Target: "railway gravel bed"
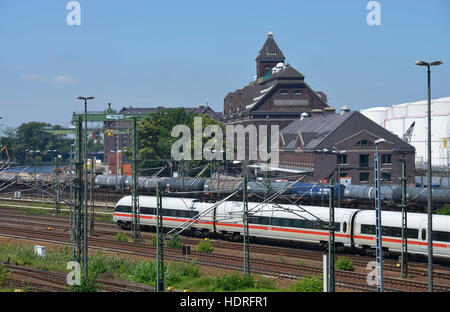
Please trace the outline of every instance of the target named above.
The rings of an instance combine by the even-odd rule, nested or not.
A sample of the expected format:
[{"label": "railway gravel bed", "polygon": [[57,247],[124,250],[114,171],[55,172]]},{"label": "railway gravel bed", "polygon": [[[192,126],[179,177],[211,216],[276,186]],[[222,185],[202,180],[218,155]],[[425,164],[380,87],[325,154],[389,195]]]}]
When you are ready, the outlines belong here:
[{"label": "railway gravel bed", "polygon": [[[260,259],[252,259],[252,271],[256,273],[284,278],[291,278],[296,279],[310,273],[318,274],[322,274],[322,268],[310,266],[303,266]],[[101,249],[116,252],[132,254],[154,258],[156,254],[155,248],[147,244],[145,245],[126,242],[120,242],[94,237],[89,237],[90,249]],[[21,238],[31,238],[41,240],[45,240],[53,243],[70,244],[70,235],[56,232],[19,229],[11,226],[0,226],[0,235]],[[214,254],[193,251],[189,257],[190,260],[195,259],[197,264],[206,265],[234,270],[242,270],[242,257],[214,253]],[[426,291],[427,287],[427,283],[423,282],[399,279],[385,276],[384,279],[386,290],[415,291]],[[367,274],[337,270],[336,275],[336,279],[337,283],[345,285],[348,283],[349,287],[360,287],[361,290],[367,291],[372,288],[367,286]],[[169,260],[184,261],[185,257],[181,255],[179,249],[165,248],[165,258]],[[435,291],[450,291],[450,285],[445,285],[435,284]]]},{"label": "railway gravel bed", "polygon": [[[318,248],[307,246],[303,246],[299,248],[272,246],[257,244],[252,243],[250,251],[253,253],[280,256],[315,261],[322,261],[322,255],[327,252]],[[43,222],[42,226],[48,226],[62,229],[64,231],[68,232],[67,217],[26,215],[23,213],[13,213],[9,211],[0,210],[1,221],[10,221],[16,224],[31,226],[40,224],[32,223],[35,221]],[[112,222],[106,222],[96,221],[96,234],[99,236],[114,236],[117,232],[117,226]],[[409,277],[422,277],[427,276],[427,267],[425,263],[414,261],[410,261],[408,272]],[[445,285],[450,282],[450,268],[446,266],[435,265],[434,278]],[[366,268],[368,263],[375,260],[374,257],[347,253],[341,255],[350,258],[357,267]],[[242,250],[242,244],[234,242],[230,242],[222,240],[211,240],[213,247],[222,249],[233,250]],[[393,277],[400,274],[397,260],[385,258],[383,266],[385,273],[389,274]],[[184,236],[183,243],[187,245],[197,245],[201,239]],[[150,234],[142,231],[143,239],[150,239]],[[29,218],[26,222],[22,220],[25,215]],[[337,258],[342,254],[337,254]]]}]

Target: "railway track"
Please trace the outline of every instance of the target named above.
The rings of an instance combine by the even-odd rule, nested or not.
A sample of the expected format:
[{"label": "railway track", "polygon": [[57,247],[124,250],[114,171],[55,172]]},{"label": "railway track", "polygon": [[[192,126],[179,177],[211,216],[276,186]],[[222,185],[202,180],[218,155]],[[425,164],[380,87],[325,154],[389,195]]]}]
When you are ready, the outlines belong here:
[{"label": "railway track", "polygon": [[[49,271],[45,271],[29,267],[13,265],[11,264],[1,264],[13,274],[11,279],[16,282],[20,282],[25,283],[25,286],[30,285],[42,291],[68,291],[67,275],[63,273]],[[100,291],[115,292],[134,292],[155,291],[154,287],[137,285],[126,281],[114,281],[101,278],[96,279],[100,286]]]},{"label": "railway track", "polygon": [[[297,279],[311,273],[316,274],[321,274],[323,269],[311,266],[300,266],[295,264],[283,263],[259,259],[252,259],[252,271],[256,273],[268,275],[280,278],[286,278]],[[153,246],[124,242],[120,242],[94,237],[89,238],[90,249],[98,249],[107,251],[132,254],[152,258],[156,256],[156,251]],[[59,244],[71,244],[69,234],[41,231],[20,229],[12,227],[0,226],[0,235],[5,236],[28,239],[36,239]],[[190,260],[195,259],[197,264],[206,265],[234,270],[242,270],[242,257],[219,254],[211,254],[193,251],[190,256]],[[386,290],[417,291],[425,291],[427,288],[427,283],[398,279],[384,276],[384,281]],[[366,291],[373,288],[367,286],[367,274],[354,272],[341,271],[337,270],[336,275],[336,281],[343,285],[349,284],[349,287],[358,287],[354,284],[360,285],[361,290]],[[180,249],[165,248],[165,258],[169,260],[178,261],[184,261],[185,257],[180,254]],[[435,284],[435,291],[450,291],[450,285],[445,285]]]},{"label": "railway track", "polygon": [[[314,261],[321,260],[322,256],[325,252],[317,248],[312,247],[299,249],[290,247],[291,248],[253,244],[252,243],[250,251],[253,253],[257,253],[287,257],[298,258],[304,260],[310,260]],[[30,226],[39,225],[30,221],[38,220],[46,223],[45,226],[56,227],[68,231],[71,229],[67,225],[67,218],[56,217],[32,216],[32,220],[23,221],[23,214],[6,213],[0,210],[0,216],[3,221],[9,221],[18,224]],[[114,236],[117,232],[117,228],[115,224],[111,222],[96,222],[96,234],[100,236]],[[427,276],[427,265],[420,262],[414,262],[414,265],[410,264],[408,271],[409,277],[423,276]],[[375,260],[374,257],[351,254],[343,254],[343,256],[347,256],[353,261],[354,265],[362,268],[366,268],[368,263]],[[217,241],[211,240],[213,247],[232,250],[242,250],[242,245],[239,243],[224,241],[223,240]],[[434,271],[434,277],[438,279],[443,279],[443,282],[447,282],[450,278],[450,269],[447,267],[436,267]],[[396,260],[386,258],[384,261],[384,270],[399,274],[399,268]],[[183,240],[184,244],[191,245],[198,245],[199,239],[184,236]],[[150,239],[150,234],[142,233],[143,238]],[[339,254],[335,256],[338,258]]]}]

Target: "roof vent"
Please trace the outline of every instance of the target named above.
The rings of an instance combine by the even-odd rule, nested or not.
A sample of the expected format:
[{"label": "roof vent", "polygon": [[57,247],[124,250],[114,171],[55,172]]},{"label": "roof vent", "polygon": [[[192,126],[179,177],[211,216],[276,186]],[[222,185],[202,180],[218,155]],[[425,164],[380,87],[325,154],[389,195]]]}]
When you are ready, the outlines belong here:
[{"label": "roof vent", "polygon": [[268,36],[271,37],[273,37],[273,32],[269,31],[271,32],[268,32]]},{"label": "roof vent", "polygon": [[321,116],[322,116],[322,110],[318,109],[313,109],[311,112],[311,117],[314,118]]},{"label": "roof vent", "polygon": [[164,106],[158,106],[157,109],[164,109]]},{"label": "roof vent", "polygon": [[330,115],[335,114],[335,108],[331,107],[327,107],[325,108],[324,109],[324,115]]},{"label": "roof vent", "polygon": [[304,112],[303,112],[300,117],[300,120],[304,120],[304,119],[309,117],[308,113]]},{"label": "roof vent", "polygon": [[341,109],[340,114],[342,115],[346,113],[346,112],[350,112],[350,108],[347,106],[343,106]]}]

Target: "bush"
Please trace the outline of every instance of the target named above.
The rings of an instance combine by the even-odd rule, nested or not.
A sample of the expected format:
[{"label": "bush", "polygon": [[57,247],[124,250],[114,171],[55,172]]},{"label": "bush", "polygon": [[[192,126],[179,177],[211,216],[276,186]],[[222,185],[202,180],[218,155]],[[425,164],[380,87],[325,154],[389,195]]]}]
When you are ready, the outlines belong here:
[{"label": "bush", "polygon": [[8,269],[7,270],[4,266],[0,266],[0,286],[5,286],[5,283],[10,276],[11,274]]},{"label": "bush", "polygon": [[181,236],[175,235],[171,235],[171,236],[166,242],[166,246],[172,248],[182,248],[182,241],[180,237]]},{"label": "bush", "polygon": [[200,270],[198,266],[193,262],[189,263],[175,262],[170,262],[165,269],[165,277],[166,283],[170,284],[174,284],[184,282],[187,280],[191,280],[200,277]]},{"label": "bush", "polygon": [[134,270],[131,274],[131,277],[134,281],[149,284],[154,284],[156,281],[157,271],[157,267],[156,262],[144,262],[137,265]]},{"label": "bush", "polygon": [[209,240],[204,240],[199,243],[197,247],[197,251],[206,252],[211,252],[215,249],[214,248]]},{"label": "bush", "polygon": [[242,276],[236,272],[231,273],[222,277],[218,277],[216,280],[214,289],[218,290],[229,291],[235,291],[247,288],[251,288],[255,287],[254,277],[250,275],[244,275]]},{"label": "bush", "polygon": [[124,233],[119,232],[116,236],[115,239],[117,241],[128,242],[129,240],[128,236]]},{"label": "bush", "polygon": [[352,261],[347,257],[339,257],[336,263],[336,269],[341,270],[350,271],[354,271],[353,261]]},{"label": "bush", "polygon": [[307,274],[307,276],[302,278],[298,280],[291,286],[291,290],[295,292],[323,292],[323,281],[321,276],[317,277],[315,275],[311,275]]},{"label": "bush", "polygon": [[437,214],[442,215],[450,215],[450,204],[445,204],[437,213]]},{"label": "bush", "polygon": [[70,286],[70,291],[73,292],[96,292],[99,288],[100,287],[99,283],[97,283],[96,279],[91,277],[85,278],[83,277],[80,285],[74,285]]}]

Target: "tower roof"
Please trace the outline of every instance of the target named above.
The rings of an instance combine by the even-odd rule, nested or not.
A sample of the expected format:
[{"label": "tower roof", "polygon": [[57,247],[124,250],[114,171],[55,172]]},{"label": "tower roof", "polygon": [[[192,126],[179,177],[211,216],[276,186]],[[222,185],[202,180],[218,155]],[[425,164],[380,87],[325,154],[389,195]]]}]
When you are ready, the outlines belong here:
[{"label": "tower roof", "polygon": [[269,32],[266,40],[256,59],[258,62],[258,60],[267,61],[284,61],[285,57],[275,41],[273,37],[273,33]]}]

